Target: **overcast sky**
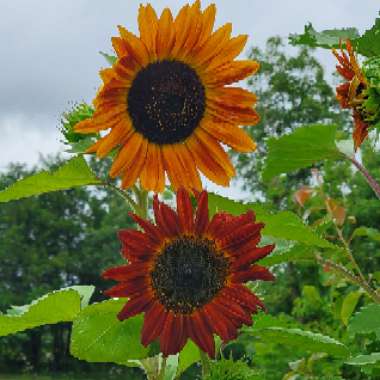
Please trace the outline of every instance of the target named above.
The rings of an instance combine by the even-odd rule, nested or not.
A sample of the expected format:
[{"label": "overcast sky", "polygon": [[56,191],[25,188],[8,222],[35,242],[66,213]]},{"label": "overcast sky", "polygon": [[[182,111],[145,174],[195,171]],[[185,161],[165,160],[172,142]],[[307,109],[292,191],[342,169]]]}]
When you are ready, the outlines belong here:
[{"label": "overcast sky", "polygon": [[[140,1],[136,0],[0,0],[0,170],[5,168],[10,161],[36,163],[39,153],[51,153],[62,150],[58,129],[60,114],[69,108],[70,102],[91,101],[99,84],[98,70],[106,65],[98,51],[112,52],[110,38],[117,34],[117,25],[121,24],[136,32],[137,28],[136,16]],[[254,44],[263,45],[267,38],[273,35],[286,36],[290,33],[301,33],[306,22],[312,22],[317,30],[339,27],[355,26],[361,31],[372,26],[380,7],[379,0],[264,0],[216,0],[202,2],[203,8],[213,1],[217,6],[217,25],[232,21],[235,34],[249,34],[248,46]],[[186,2],[175,0],[151,0],[151,4],[159,11],[168,6],[175,12]],[[332,70],[334,61],[329,52],[321,50],[318,54],[328,70]]]}]

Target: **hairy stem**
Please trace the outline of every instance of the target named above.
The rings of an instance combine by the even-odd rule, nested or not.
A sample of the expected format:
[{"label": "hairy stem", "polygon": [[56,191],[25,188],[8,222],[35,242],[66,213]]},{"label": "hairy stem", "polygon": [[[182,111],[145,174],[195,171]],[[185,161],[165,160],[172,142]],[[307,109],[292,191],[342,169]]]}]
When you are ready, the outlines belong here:
[{"label": "hairy stem", "polygon": [[349,160],[363,175],[365,178],[367,182],[373,190],[378,198],[380,199],[380,185],[370,174],[365,167],[361,164],[353,157],[352,157],[345,155],[345,158]]},{"label": "hairy stem", "polygon": [[346,268],[342,265],[336,263],[330,260],[323,259],[321,255],[316,255],[317,261],[326,266],[330,268],[341,275],[345,278],[352,283],[361,287],[374,302],[380,304],[380,295],[373,289],[369,286],[368,282],[364,281]]}]

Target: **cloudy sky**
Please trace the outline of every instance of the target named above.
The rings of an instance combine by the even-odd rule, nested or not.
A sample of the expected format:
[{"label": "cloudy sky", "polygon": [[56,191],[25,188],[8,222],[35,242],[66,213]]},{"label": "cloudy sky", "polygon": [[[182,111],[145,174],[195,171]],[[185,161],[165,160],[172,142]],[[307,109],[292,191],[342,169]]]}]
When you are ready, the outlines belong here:
[{"label": "cloudy sky", "polygon": [[[58,129],[60,114],[69,108],[71,101],[91,101],[99,84],[98,70],[106,65],[98,51],[111,52],[110,37],[116,35],[116,25],[122,24],[133,31],[137,31],[136,14],[141,0],[0,0],[0,138],[0,170],[4,169],[8,163],[16,161],[33,163],[37,161],[39,153],[48,153],[62,150]],[[287,36],[291,32],[302,32],[305,23],[311,21],[317,30],[339,27],[355,26],[361,31],[372,26],[380,7],[378,0],[320,0],[316,1],[294,0],[219,0],[209,1],[204,0],[201,5],[205,6],[212,2],[218,6],[217,25],[232,21],[235,34],[249,34],[249,44],[263,45],[266,39],[273,35]],[[169,6],[175,11],[186,2],[177,0],[150,0],[154,7],[159,10]],[[328,70],[332,70],[334,64],[330,52],[320,51],[318,55]]]}]

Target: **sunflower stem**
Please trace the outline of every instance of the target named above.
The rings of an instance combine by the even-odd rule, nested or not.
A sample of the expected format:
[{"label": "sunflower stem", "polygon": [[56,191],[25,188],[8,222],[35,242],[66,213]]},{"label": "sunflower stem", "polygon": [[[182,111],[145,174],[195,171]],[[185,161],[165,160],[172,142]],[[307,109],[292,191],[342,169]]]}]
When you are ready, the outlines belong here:
[{"label": "sunflower stem", "polygon": [[165,375],[167,364],[167,357],[163,356],[161,363],[159,374],[157,380],[163,380],[165,379]]},{"label": "sunflower stem", "polygon": [[199,348],[201,362],[202,368],[202,378],[206,376],[210,373],[210,361],[206,353],[205,353],[200,349]]},{"label": "sunflower stem", "polygon": [[107,187],[112,190],[117,194],[123,198],[130,206],[136,213],[139,208],[140,207],[138,203],[135,202],[129,194],[125,191],[121,189],[109,182],[107,182],[103,184],[105,185],[103,186]]},{"label": "sunflower stem", "polygon": [[365,178],[370,187],[372,188],[378,198],[380,199],[380,185],[370,174],[365,167],[361,164],[353,157],[352,157],[345,155],[345,156],[361,173]]}]

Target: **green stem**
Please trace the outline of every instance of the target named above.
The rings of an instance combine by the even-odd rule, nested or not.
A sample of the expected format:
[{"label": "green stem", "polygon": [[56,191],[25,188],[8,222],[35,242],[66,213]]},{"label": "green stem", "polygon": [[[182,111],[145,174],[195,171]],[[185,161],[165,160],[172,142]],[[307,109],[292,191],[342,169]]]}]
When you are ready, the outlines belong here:
[{"label": "green stem", "polygon": [[205,353],[200,349],[199,348],[201,362],[202,366],[202,377],[203,377],[207,376],[210,372],[210,361],[206,353]]},{"label": "green stem", "polygon": [[158,376],[158,380],[164,380],[165,376],[166,369],[167,363],[167,357],[164,356],[162,360],[160,371]]}]

